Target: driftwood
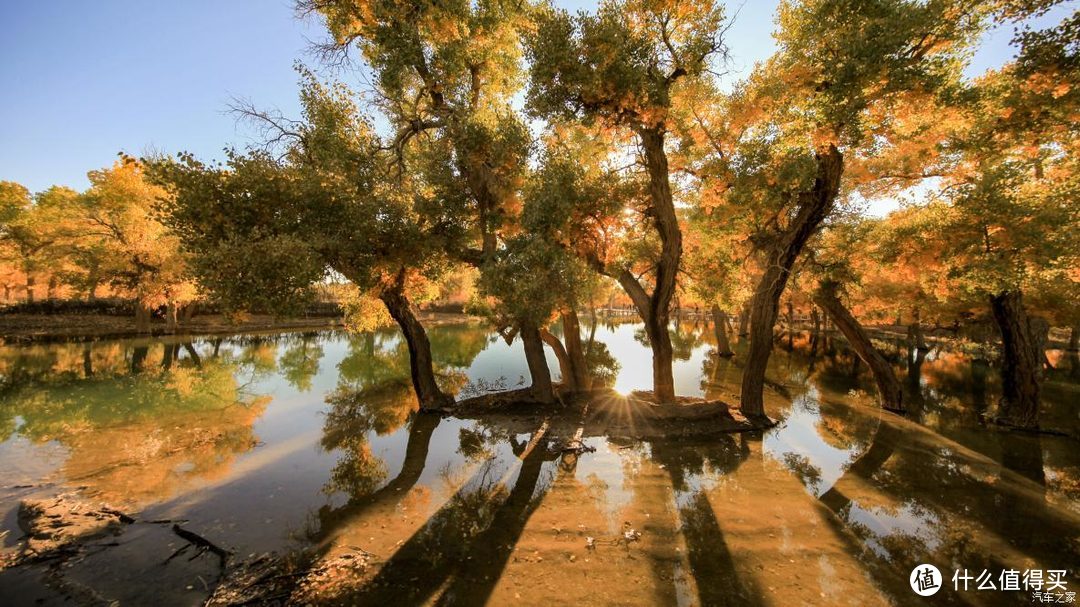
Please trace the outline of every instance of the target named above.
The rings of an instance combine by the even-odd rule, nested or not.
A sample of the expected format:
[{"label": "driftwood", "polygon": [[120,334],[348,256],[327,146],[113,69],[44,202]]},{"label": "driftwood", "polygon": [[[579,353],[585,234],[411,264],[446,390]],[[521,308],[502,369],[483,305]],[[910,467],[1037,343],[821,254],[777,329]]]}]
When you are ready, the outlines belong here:
[{"label": "driftwood", "polygon": [[[232,553],[216,545],[205,538],[193,532],[184,529],[177,524],[173,524],[172,529],[174,533],[199,549],[196,555],[197,556],[208,551],[218,556],[220,560],[222,568],[226,566],[228,558]],[[187,547],[184,546],[167,559],[170,560],[182,552]]]}]

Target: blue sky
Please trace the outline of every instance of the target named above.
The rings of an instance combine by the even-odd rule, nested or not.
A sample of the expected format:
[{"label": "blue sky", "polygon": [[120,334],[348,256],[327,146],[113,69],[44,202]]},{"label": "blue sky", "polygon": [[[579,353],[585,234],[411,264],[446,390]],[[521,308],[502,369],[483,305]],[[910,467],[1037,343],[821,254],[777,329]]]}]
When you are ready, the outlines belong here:
[{"label": "blue sky", "polygon": [[[120,150],[137,155],[151,149],[170,153],[187,150],[205,159],[221,157],[224,146],[250,143],[251,132],[225,111],[233,97],[248,98],[261,107],[277,107],[290,116],[298,113],[295,60],[314,65],[317,61],[307,53],[308,42],[325,36],[319,22],[297,20],[289,0],[184,0],[180,2],[138,0],[55,0],[47,2],[7,2],[0,4],[0,21],[6,25],[0,44],[0,180],[18,181],[36,192],[55,184],[84,189],[87,171],[109,165]],[[746,0],[729,37],[735,70],[743,73],[774,50],[772,17],[777,0]],[[988,35],[969,72],[978,73],[1005,62],[1012,54],[1009,29]],[[593,2],[567,0],[559,4],[572,9],[591,7]],[[1051,21],[1080,4],[1077,0],[1051,17]]]}]

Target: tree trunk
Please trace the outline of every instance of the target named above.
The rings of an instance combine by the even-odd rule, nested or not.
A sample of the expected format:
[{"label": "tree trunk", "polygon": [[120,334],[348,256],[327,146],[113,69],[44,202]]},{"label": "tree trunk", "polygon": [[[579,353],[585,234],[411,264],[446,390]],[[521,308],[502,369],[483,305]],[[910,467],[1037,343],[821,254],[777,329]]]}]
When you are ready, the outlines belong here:
[{"label": "tree trunk", "polygon": [[815,306],[811,306],[811,318],[812,322],[813,332],[815,336],[819,333],[821,328],[820,323],[820,316],[818,312],[818,308]]},{"label": "tree trunk", "polygon": [[910,343],[919,350],[928,350],[923,330],[921,325],[920,314],[920,309],[916,306],[913,310],[913,320],[908,329],[908,338]]},{"label": "tree trunk", "polygon": [[58,284],[58,280],[55,276],[51,276],[47,284],[47,300],[54,300],[56,297],[56,291]]},{"label": "tree trunk", "polygon": [[787,322],[788,328],[789,333],[794,331],[795,324],[793,303],[789,300],[786,305],[787,311]]},{"label": "tree trunk", "polygon": [[999,419],[1003,423],[1023,428],[1036,428],[1038,423],[1039,393],[1038,370],[1041,362],[1034,357],[1035,350],[1027,316],[1023,306],[1021,291],[1006,291],[990,298],[993,314],[1002,336],[1002,374],[1003,392],[1000,404]]},{"label": "tree trunk", "polygon": [[741,339],[749,335],[749,321],[751,304],[749,301],[742,309],[738,318],[738,334]]},{"label": "tree trunk", "polygon": [[151,333],[151,309],[139,301],[135,301],[135,314],[136,332],[142,334]]},{"label": "tree trunk", "polygon": [[560,368],[561,379],[563,387],[571,391],[577,391],[581,389],[577,383],[567,351],[562,342],[559,338],[545,329],[540,329],[540,336],[543,342],[549,346],[555,354]]},{"label": "tree trunk", "polygon": [[974,409],[980,417],[984,415],[988,407],[987,400],[987,377],[989,374],[989,363],[984,359],[976,358],[971,361],[972,388],[971,392]]},{"label": "tree trunk", "polygon": [[176,303],[169,301],[166,306],[166,333],[175,333],[178,323],[177,317],[178,313]]},{"label": "tree trunk", "polygon": [[592,384],[580,334],[580,323],[576,312],[573,308],[562,312],[561,317],[566,351],[570,361],[570,368],[579,390],[589,390]]},{"label": "tree trunk", "polygon": [[194,363],[197,368],[201,368],[201,358],[196,350],[193,345],[192,341],[188,341],[183,344],[184,349],[188,352],[189,357]]},{"label": "tree trunk", "polygon": [[765,269],[751,301],[751,335],[749,352],[741,386],[741,413],[751,419],[765,417],[763,398],[766,370],[772,347],[773,331],[778,312],[779,300],[786,286],[791,269],[806,243],[816,232],[832,208],[839,189],[841,175],[843,171],[843,157],[835,147],[830,145],[827,151],[816,153],[817,173],[813,189],[799,194],[799,206],[787,229],[769,253]]},{"label": "tree trunk", "polygon": [[163,350],[162,369],[165,371],[169,371],[173,364],[176,351],[173,343],[163,343]]},{"label": "tree trunk", "polygon": [[[653,353],[653,391],[656,402],[674,402],[675,394],[672,366],[672,351],[668,326],[671,303],[676,291],[676,283],[682,251],[682,237],[671,193],[668,162],[664,148],[664,132],[660,127],[637,129],[643,147],[649,176],[650,211],[661,243],[661,253],[656,265],[654,288],[650,297],[645,322]],[[637,298],[631,294],[637,305]]]},{"label": "tree trunk", "polygon": [[437,409],[453,402],[453,398],[440,390],[435,378],[430,342],[424,328],[411,309],[411,305],[404,292],[404,273],[401,272],[395,284],[381,291],[380,297],[391,316],[398,325],[406,341],[409,353],[411,378],[421,410]]},{"label": "tree trunk", "polygon": [[141,345],[133,348],[130,366],[130,373],[135,374],[141,373],[144,370],[145,362],[148,352],[149,347],[145,345]]},{"label": "tree trunk", "polygon": [[879,404],[887,410],[901,413],[905,411],[903,403],[902,388],[890,364],[878,350],[874,347],[866,333],[858,322],[844,306],[837,296],[834,285],[830,283],[821,284],[814,296],[815,302],[829,312],[835,324],[861,359],[869,366],[878,389]]},{"label": "tree trunk", "polygon": [[717,354],[722,357],[730,357],[735,354],[731,349],[728,336],[726,320],[726,316],[718,305],[714,304],[711,309],[714,323],[714,329],[718,345]]},{"label": "tree trunk", "polygon": [[27,303],[34,303],[34,298],[35,278],[31,274],[27,273],[25,286],[26,294],[26,299]]},{"label": "tree trunk", "polygon": [[1049,341],[1050,323],[1044,318],[1033,316],[1029,316],[1029,329],[1032,341],[1033,355],[1038,363],[1038,378],[1041,380],[1044,376],[1044,370],[1052,370],[1053,366],[1046,354],[1046,348]]},{"label": "tree trunk", "polygon": [[182,322],[186,324],[194,317],[198,305],[196,302],[192,302],[187,305],[183,307],[182,314]]},{"label": "tree trunk", "polygon": [[520,334],[524,347],[527,363],[532,381],[531,390],[532,395],[535,400],[542,403],[551,403],[555,401],[554,391],[549,370],[544,352],[543,343],[540,333],[539,328],[532,324],[523,323],[520,329]]},{"label": "tree trunk", "polygon": [[85,379],[94,376],[93,368],[92,351],[92,346],[89,342],[84,345],[82,356],[83,360],[83,371]]}]

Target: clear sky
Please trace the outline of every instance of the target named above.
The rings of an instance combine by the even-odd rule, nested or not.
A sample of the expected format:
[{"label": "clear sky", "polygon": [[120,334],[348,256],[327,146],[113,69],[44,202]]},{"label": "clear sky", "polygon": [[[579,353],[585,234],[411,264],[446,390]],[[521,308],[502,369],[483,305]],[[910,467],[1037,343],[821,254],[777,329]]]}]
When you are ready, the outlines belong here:
[{"label": "clear sky", "polygon": [[[185,150],[205,159],[219,158],[225,145],[246,145],[252,132],[225,111],[233,97],[249,99],[261,107],[277,107],[288,115],[298,115],[296,75],[292,66],[297,59],[315,67],[316,60],[306,52],[310,40],[321,40],[325,35],[317,20],[297,20],[291,0],[52,0],[0,3],[0,21],[6,25],[0,43],[0,180],[14,180],[37,192],[57,183],[79,189],[87,187],[86,171],[110,165],[119,150],[136,155],[151,149],[172,153]],[[748,0],[730,3],[731,12],[740,11],[729,38],[736,72],[744,73],[774,50],[772,17],[777,0]],[[1010,29],[989,35],[968,72],[979,73],[1012,57]],[[566,0],[558,3],[572,9],[592,7],[592,1]],[[1050,16],[1052,21],[1080,5],[1077,0]]]}]

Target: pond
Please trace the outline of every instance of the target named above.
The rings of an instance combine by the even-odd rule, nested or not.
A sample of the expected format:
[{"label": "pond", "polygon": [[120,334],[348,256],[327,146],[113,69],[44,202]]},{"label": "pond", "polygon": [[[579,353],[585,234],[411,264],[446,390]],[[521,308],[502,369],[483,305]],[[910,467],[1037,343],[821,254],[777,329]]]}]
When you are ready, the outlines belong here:
[{"label": "pond", "polygon": [[[62,495],[104,504],[135,519],[56,559],[0,570],[0,594],[6,604],[203,604],[223,574],[213,551],[195,551],[173,525],[229,551],[230,567],[269,554],[314,554],[299,600],[363,605],[464,604],[627,605],[924,604],[908,585],[913,566],[929,562],[943,571],[945,588],[933,599],[947,604],[1030,604],[1031,591],[977,590],[976,576],[989,571],[997,588],[1001,571],[1062,570],[1072,592],[1080,583],[1080,448],[1073,437],[1000,432],[981,426],[979,414],[997,398],[998,380],[991,364],[975,354],[936,346],[928,353],[910,353],[901,342],[878,341],[900,372],[912,414],[903,419],[875,407],[872,380],[840,339],[798,333],[778,340],[768,374],[767,411],[780,425],[763,433],[721,436],[707,441],[584,439],[590,450],[570,453],[535,432],[515,435],[480,422],[414,414],[406,348],[395,331],[355,336],[336,332],[119,340],[1,347],[0,363],[0,540],[8,555],[25,549],[19,503]],[[430,334],[441,382],[461,397],[526,384],[528,375],[523,352],[475,323],[432,327]],[[717,358],[711,325],[685,321],[673,329],[677,392],[736,402],[744,343],[737,343],[734,359]],[[652,367],[640,324],[605,320],[585,326],[591,366],[621,393],[649,388]],[[1080,387],[1063,363],[1046,380],[1043,419],[1047,425],[1077,436]],[[967,592],[954,591],[952,577],[958,569],[973,576]]]}]

